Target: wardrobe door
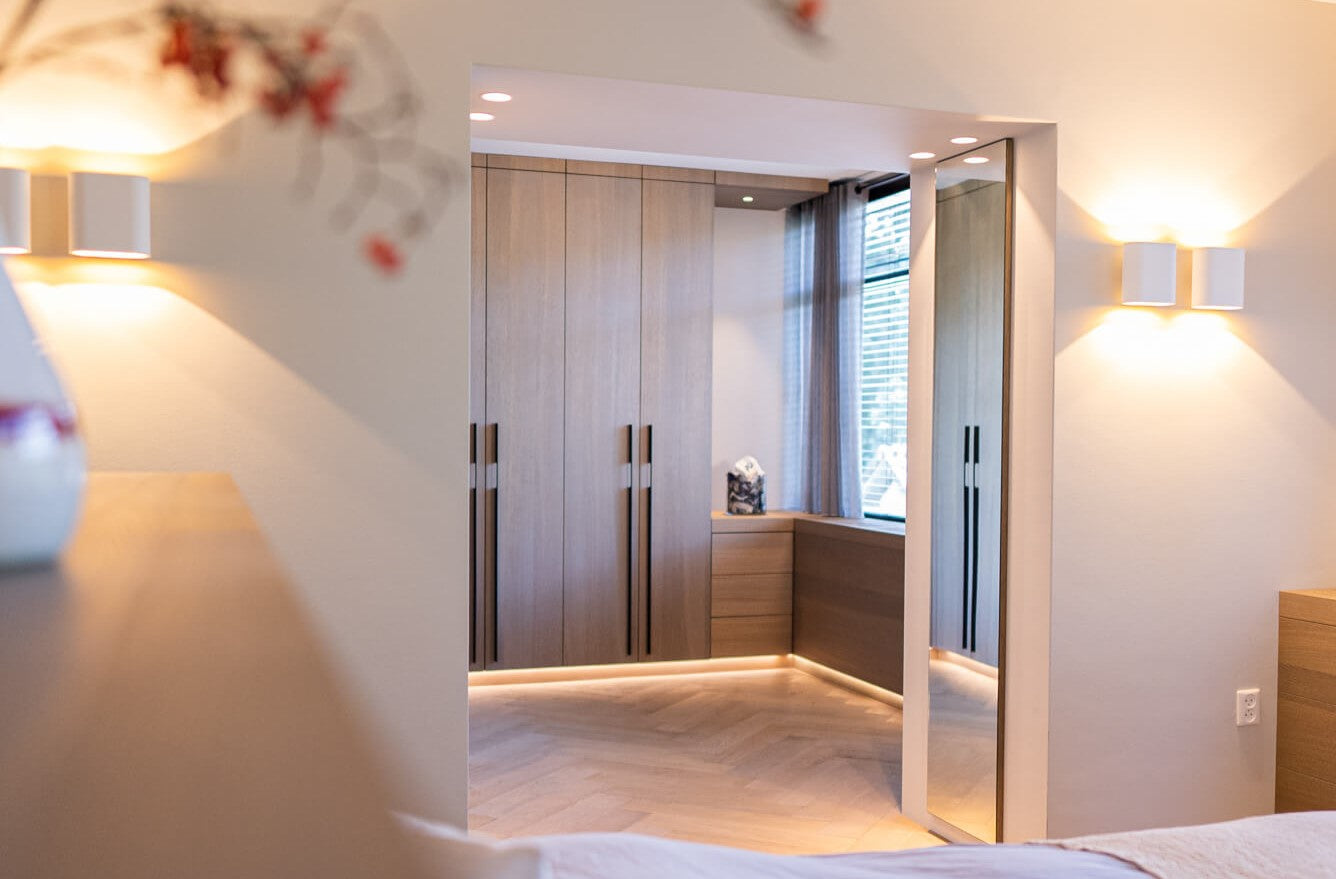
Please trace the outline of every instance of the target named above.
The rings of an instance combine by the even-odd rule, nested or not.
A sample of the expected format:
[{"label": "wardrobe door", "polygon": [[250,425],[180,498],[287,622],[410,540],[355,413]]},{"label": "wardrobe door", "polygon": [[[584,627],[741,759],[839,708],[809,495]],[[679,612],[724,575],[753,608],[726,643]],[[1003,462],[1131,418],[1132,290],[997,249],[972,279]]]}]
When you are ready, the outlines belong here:
[{"label": "wardrobe door", "polygon": [[563,567],[565,184],[565,174],[491,169],[487,171],[487,238],[486,393],[489,531],[486,665],[490,668],[549,666],[562,663]]},{"label": "wardrobe door", "polygon": [[633,445],[639,420],[640,386],[641,180],[571,174],[566,177],[566,282],[565,549],[564,660],[569,666],[636,660],[635,532],[636,501]]},{"label": "wardrobe door", "polygon": [[641,389],[641,460],[647,481],[641,489],[641,658],[647,660],[678,660],[710,656],[710,471],[713,232],[714,193],[712,185],[645,180],[643,186]]},{"label": "wardrobe door", "polygon": [[472,171],[470,363],[469,435],[470,473],[469,508],[469,669],[476,670],[483,668],[485,637],[484,617],[485,597],[484,559],[486,554],[485,536],[487,519],[484,513],[484,446],[486,378],[486,311],[487,171],[476,166]]}]

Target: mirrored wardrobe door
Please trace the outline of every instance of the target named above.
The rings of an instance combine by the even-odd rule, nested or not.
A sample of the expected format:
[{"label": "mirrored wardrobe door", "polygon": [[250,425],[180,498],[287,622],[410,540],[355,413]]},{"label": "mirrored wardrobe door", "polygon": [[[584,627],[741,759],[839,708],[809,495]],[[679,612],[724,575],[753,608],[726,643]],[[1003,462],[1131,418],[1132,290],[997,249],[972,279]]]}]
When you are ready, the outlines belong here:
[{"label": "mirrored wardrobe door", "polygon": [[937,166],[935,275],[931,642],[928,771],[928,808],[938,818],[979,841],[996,841],[1000,834],[1002,649],[1004,641],[1007,383],[1011,286],[1012,146],[1007,139],[950,159]]}]

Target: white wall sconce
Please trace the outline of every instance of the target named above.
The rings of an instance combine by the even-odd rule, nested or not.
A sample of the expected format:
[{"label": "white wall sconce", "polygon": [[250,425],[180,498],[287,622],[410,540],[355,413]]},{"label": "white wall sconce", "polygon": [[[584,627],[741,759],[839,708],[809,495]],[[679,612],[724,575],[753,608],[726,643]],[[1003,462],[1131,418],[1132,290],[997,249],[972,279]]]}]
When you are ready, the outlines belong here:
[{"label": "white wall sconce", "polygon": [[1177,249],[1174,243],[1130,242],[1123,246],[1122,304],[1129,306],[1172,306],[1176,303],[1177,281]]},{"label": "white wall sconce", "polygon": [[1192,308],[1197,309],[1220,310],[1241,310],[1244,304],[1245,250],[1238,248],[1211,247],[1196,249],[1193,254],[1192,295]]},{"label": "white wall sconce", "polygon": [[0,254],[26,254],[31,252],[31,214],[30,210],[31,196],[30,192],[31,182],[29,171],[12,168],[0,168]]},{"label": "white wall sconce", "polygon": [[137,176],[75,172],[70,175],[69,198],[69,233],[70,253],[75,256],[129,259],[142,259],[150,257],[150,191],[148,178]]}]

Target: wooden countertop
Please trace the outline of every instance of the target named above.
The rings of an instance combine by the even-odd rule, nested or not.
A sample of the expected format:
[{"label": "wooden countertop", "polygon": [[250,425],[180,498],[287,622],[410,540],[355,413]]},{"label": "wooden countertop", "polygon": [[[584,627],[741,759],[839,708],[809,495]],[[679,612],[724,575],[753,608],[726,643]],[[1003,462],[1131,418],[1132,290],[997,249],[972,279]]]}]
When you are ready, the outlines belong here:
[{"label": "wooden countertop", "polygon": [[1302,590],[1284,591],[1280,593],[1280,615],[1285,617],[1306,620],[1336,626],[1336,589],[1319,589],[1317,590]]},{"label": "wooden countertop", "polygon": [[[905,533],[905,522],[870,518],[851,518],[833,517],[801,512],[780,510],[758,515],[736,515],[721,511],[712,511],[712,532],[716,534],[728,533],[779,532],[793,532],[798,521],[804,522],[804,527],[844,529],[849,539],[857,539],[857,532],[865,532],[875,535],[889,535],[903,537]],[[880,541],[885,538],[873,537],[869,539]]]},{"label": "wooden countertop", "polygon": [[387,791],[289,587],[231,479],[216,474],[118,474],[92,476],[81,528],[57,567],[0,574],[0,873],[22,877],[249,879],[305,877],[409,877],[419,875],[389,812]]},{"label": "wooden countertop", "polygon": [[800,518],[810,518],[815,515],[796,511],[784,511],[780,510],[757,515],[731,514],[724,511],[712,511],[712,533],[734,533],[792,531],[794,520]]}]

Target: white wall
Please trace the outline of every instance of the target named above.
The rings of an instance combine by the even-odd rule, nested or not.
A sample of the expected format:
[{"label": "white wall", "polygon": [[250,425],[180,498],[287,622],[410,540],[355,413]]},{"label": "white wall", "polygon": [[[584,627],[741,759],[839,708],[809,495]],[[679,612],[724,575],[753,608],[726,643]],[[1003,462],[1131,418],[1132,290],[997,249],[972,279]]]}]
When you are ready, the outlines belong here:
[{"label": "white wall", "polygon": [[[430,86],[433,132],[465,166],[469,62],[823,98],[1043,119],[1057,122],[1051,682],[1013,677],[1009,692],[1048,688],[1048,768],[1047,831],[1055,834],[1209,820],[1270,809],[1274,711],[1260,728],[1236,730],[1230,708],[1236,687],[1261,685],[1274,706],[1276,591],[1331,583],[1336,570],[1331,479],[1336,473],[1336,375],[1327,352],[1336,310],[1336,253],[1329,245],[1330,195],[1336,188],[1336,8],[1306,0],[1128,0],[1121,2],[846,0],[831,3],[826,39],[814,47],[788,34],[762,3],[493,0],[385,0],[376,4]],[[52,307],[46,322],[54,345],[73,361],[74,387],[89,415],[94,461],[104,466],[221,467],[236,472],[396,753],[422,803],[457,819],[465,807],[464,583],[464,464],[467,199],[453,202],[430,251],[390,290],[370,279],[318,214],[293,208],[273,173],[291,159],[291,141],[259,135],[234,155],[203,150],[166,196],[178,244],[169,315],[99,337],[83,315]],[[1175,311],[1128,323],[1116,303],[1120,237],[1163,233],[1248,247],[1248,308],[1237,315],[1196,322]],[[1012,589],[1048,590],[1048,583],[1013,578]],[[137,375],[117,375],[134,351]]]},{"label": "white wall", "polygon": [[726,475],[732,464],[745,454],[755,455],[766,473],[767,502],[769,509],[781,509],[785,489],[783,465],[784,249],[785,212],[715,208],[713,383],[712,508],[726,508]]}]

